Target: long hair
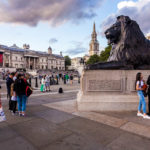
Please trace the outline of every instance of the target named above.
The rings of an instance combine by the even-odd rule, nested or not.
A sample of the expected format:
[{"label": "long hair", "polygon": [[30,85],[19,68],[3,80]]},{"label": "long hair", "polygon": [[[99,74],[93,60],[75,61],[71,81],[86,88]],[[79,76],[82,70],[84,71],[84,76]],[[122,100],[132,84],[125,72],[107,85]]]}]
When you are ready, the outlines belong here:
[{"label": "long hair", "polygon": [[140,84],[141,78],[141,72],[138,72],[136,75],[135,88],[136,90],[136,86],[138,80]]},{"label": "long hair", "polygon": [[139,72],[138,74],[137,72],[136,78],[136,82],[141,80],[141,72]]}]

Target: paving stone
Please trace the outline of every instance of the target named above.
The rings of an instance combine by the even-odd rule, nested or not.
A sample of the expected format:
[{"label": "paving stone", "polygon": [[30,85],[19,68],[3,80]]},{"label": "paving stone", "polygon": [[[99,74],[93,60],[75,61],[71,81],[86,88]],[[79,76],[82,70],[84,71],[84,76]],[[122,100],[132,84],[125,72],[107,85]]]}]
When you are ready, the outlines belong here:
[{"label": "paving stone", "polygon": [[119,127],[125,124],[126,123],[128,122],[125,120],[110,116],[103,114],[92,112],[76,112],[72,114],[89,119],[95,121],[108,125],[114,127]]},{"label": "paving stone", "polygon": [[7,126],[9,125],[2,125],[0,122],[0,142],[3,141],[10,139],[8,138],[12,138],[18,135],[17,134],[15,131],[14,131],[9,127]]},{"label": "paving stone", "polygon": [[69,130],[61,128],[55,124],[47,121],[43,119],[36,119],[34,120],[33,120],[25,122],[15,125],[12,126],[13,129],[21,135],[23,136],[36,146],[39,147],[46,145],[60,138],[62,138],[71,134],[72,132],[69,131]]},{"label": "paving stone", "polygon": [[69,113],[73,113],[77,111],[76,104],[76,100],[70,100],[68,101],[64,101],[52,103],[44,104],[44,106],[48,106],[47,107],[56,109],[62,111]]},{"label": "paving stone", "polygon": [[74,118],[63,123],[60,125],[67,129],[71,130],[71,131],[76,133],[85,135],[92,138],[97,142],[101,143],[102,145],[106,145],[119,136],[125,132],[121,130],[116,128],[112,127],[96,122],[86,119],[78,117]]},{"label": "paving stone", "polygon": [[120,128],[122,129],[123,129],[123,130],[131,132],[136,134],[150,138],[150,126],[146,126],[138,124],[132,122],[129,122]]},{"label": "paving stone", "polygon": [[111,150],[150,150],[150,141],[148,139],[134,135],[132,134],[126,133],[122,135],[116,139],[106,147],[108,148],[106,149]]},{"label": "paving stone", "polygon": [[15,115],[13,116],[8,110],[6,111],[5,112],[6,118],[6,122],[11,125],[12,124],[16,124],[22,122],[28,121],[33,119],[34,118],[32,114],[27,112],[26,117],[20,117],[19,115]]},{"label": "paving stone", "polygon": [[51,144],[42,150],[105,150],[105,148],[101,145],[100,144],[100,143],[94,141],[93,139],[86,136],[84,136],[80,134],[73,134],[69,136],[60,140],[56,141],[56,142]]},{"label": "paving stone", "polygon": [[125,120],[129,122],[133,122],[138,124],[150,126],[150,121],[146,119],[143,119],[143,117],[138,117],[137,115],[137,111],[130,111],[126,112],[100,112],[103,114],[107,114],[105,115],[111,116]]},{"label": "paving stone", "polygon": [[12,138],[8,140],[6,140],[2,142],[0,142],[0,149],[3,150],[36,150],[36,148],[35,148],[27,141],[21,137],[14,137],[16,138]]},{"label": "paving stone", "polygon": [[73,115],[67,113],[52,109],[51,109],[44,111],[35,113],[36,115],[49,121],[56,123],[61,123],[68,120],[73,118],[77,116]]},{"label": "paving stone", "polygon": [[28,106],[27,107],[27,112],[32,113],[40,112],[45,110],[50,109],[48,107],[41,105],[30,105]]}]

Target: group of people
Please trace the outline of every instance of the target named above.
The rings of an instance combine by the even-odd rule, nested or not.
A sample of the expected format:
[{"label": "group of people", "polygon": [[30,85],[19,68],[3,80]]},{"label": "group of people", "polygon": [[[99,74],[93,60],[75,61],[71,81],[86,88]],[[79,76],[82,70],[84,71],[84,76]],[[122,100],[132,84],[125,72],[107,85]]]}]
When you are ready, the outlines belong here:
[{"label": "group of people", "polygon": [[9,108],[10,112],[14,115],[18,113],[16,113],[17,107],[18,105],[18,112],[19,116],[25,116],[26,106],[27,101],[27,97],[32,93],[32,90],[30,94],[28,93],[29,89],[31,90],[30,86],[31,86],[27,81],[29,77],[29,74],[17,73],[18,72],[14,72],[10,73],[6,79],[7,95],[7,96],[9,100]]},{"label": "group of people", "polygon": [[[141,72],[139,72],[138,74],[137,72],[136,79],[136,88],[139,98],[139,104],[138,109],[137,116],[140,116],[144,118],[145,119],[150,119],[150,75],[148,78],[146,83],[144,79],[143,81],[143,76]],[[146,104],[145,97],[147,97],[148,95],[148,113],[146,113]]]},{"label": "group of people", "polygon": [[68,75],[68,73],[65,74],[60,74],[52,75],[54,74],[50,75],[45,75],[41,76],[41,74],[39,77],[41,81],[41,85],[40,90],[41,92],[45,92],[52,91],[50,89],[50,85],[52,85],[57,84],[55,85],[59,84],[59,82],[61,79],[64,83],[65,84],[69,83],[70,80],[70,84],[73,84],[73,78],[74,80],[73,74]]}]

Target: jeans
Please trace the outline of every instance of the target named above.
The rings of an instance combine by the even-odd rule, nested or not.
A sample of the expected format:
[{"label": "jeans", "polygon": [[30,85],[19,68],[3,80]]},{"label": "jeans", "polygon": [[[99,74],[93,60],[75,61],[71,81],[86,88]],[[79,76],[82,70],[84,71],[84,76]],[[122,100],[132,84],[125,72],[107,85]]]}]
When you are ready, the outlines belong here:
[{"label": "jeans", "polygon": [[138,91],[139,101],[138,111],[141,111],[141,106],[143,109],[143,113],[146,113],[146,105],[145,98],[142,91]]},{"label": "jeans", "polygon": [[27,96],[25,95],[19,95],[21,96],[17,96],[18,107],[18,111],[25,111],[26,110],[26,106]]}]

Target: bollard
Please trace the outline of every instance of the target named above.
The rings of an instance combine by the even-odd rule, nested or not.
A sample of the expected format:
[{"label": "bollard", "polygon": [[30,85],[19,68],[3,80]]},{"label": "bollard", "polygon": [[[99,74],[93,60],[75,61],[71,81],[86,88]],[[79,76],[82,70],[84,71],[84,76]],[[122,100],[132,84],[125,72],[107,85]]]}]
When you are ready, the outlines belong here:
[{"label": "bollard", "polygon": [[78,77],[78,83],[80,83],[80,77]]},{"label": "bollard", "polygon": [[38,79],[39,78],[35,77],[35,87],[38,87]]}]

